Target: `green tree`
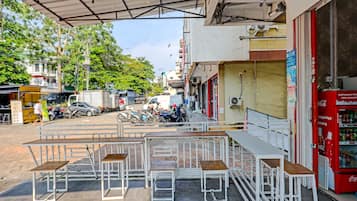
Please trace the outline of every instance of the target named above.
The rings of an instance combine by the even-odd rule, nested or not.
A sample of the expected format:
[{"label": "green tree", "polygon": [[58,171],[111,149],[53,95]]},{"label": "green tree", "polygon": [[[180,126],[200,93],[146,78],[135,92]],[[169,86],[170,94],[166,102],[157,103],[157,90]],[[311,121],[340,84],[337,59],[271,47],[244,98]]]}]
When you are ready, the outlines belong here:
[{"label": "green tree", "polygon": [[84,53],[89,51],[90,66],[89,89],[105,89],[109,84],[113,85],[118,89],[132,89],[139,93],[145,93],[152,89],[152,80],[154,76],[153,66],[144,58],[134,58],[129,55],[124,55],[112,34],[113,25],[110,23],[88,26],[83,26],[71,28],[59,27],[55,22],[39,13],[20,1],[4,0],[5,11],[4,16],[4,29],[3,36],[4,40],[0,44],[0,84],[7,83],[28,83],[29,77],[24,67],[24,61],[28,60],[30,63],[46,59],[53,68],[57,69],[57,63],[61,63],[62,71],[64,77],[63,84],[76,87],[77,91],[85,88],[85,82],[87,70],[83,65],[85,58]]}]

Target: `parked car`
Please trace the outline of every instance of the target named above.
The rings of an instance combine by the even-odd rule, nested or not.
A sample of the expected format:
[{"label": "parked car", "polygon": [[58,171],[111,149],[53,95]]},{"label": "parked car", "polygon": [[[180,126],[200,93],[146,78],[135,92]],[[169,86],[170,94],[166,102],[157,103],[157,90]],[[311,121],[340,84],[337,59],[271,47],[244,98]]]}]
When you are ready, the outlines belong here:
[{"label": "parked car", "polygon": [[100,109],[93,106],[92,106],[85,102],[74,102],[67,108],[71,111],[79,111],[77,112],[81,115],[94,116],[100,114]]}]

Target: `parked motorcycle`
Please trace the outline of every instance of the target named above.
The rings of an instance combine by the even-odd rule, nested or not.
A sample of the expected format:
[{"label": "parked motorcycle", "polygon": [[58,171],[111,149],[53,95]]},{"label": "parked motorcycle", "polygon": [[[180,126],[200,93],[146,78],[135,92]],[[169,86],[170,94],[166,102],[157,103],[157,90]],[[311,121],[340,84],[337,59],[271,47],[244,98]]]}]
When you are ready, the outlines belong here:
[{"label": "parked motorcycle", "polygon": [[50,121],[61,118],[64,118],[64,113],[60,106],[56,106],[54,107],[49,107],[48,109],[48,113]]},{"label": "parked motorcycle", "polygon": [[186,120],[186,112],[182,105],[176,107],[176,105],[175,105],[173,106],[172,106],[170,111],[164,110],[160,112],[159,121],[162,122],[185,122]]}]

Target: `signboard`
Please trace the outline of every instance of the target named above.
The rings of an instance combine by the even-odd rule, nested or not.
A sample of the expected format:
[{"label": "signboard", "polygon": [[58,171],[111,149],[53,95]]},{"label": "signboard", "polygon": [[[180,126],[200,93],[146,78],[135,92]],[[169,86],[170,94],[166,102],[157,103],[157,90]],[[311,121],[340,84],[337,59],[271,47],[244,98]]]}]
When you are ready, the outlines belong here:
[{"label": "signboard", "polygon": [[296,100],[296,72],[296,50],[294,49],[292,50],[287,52],[287,58],[286,62],[287,66],[287,78],[288,96],[288,103],[291,104],[295,104]]},{"label": "signboard", "polygon": [[11,100],[10,105],[11,103],[11,116],[12,124],[23,124],[23,117],[22,106],[22,102],[18,100]]}]

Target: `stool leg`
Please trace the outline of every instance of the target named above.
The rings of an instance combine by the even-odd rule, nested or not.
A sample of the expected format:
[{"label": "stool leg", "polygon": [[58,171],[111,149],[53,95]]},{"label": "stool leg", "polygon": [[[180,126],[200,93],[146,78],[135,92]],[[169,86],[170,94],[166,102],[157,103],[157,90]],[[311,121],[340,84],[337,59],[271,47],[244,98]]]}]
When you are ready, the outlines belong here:
[{"label": "stool leg", "polygon": [[301,201],[301,177],[297,178],[296,177],[297,183],[297,194],[296,194],[298,197],[298,201]]},{"label": "stool leg", "polygon": [[200,177],[201,175],[200,179],[201,177],[201,192],[203,192],[203,171],[201,168],[201,172]]},{"label": "stool leg", "polygon": [[315,176],[313,174],[312,177],[312,184],[313,198],[314,201],[318,201],[317,189],[316,186]]},{"label": "stool leg", "polygon": [[275,200],[279,200],[280,198],[280,180],[279,169],[277,169],[279,168],[275,169],[276,177],[276,183],[275,196]]},{"label": "stool leg", "polygon": [[65,169],[65,190],[67,193],[68,189],[68,166],[66,166]]},{"label": "stool leg", "polygon": [[289,175],[289,201],[293,201],[293,180],[292,176]]},{"label": "stool leg", "polygon": [[229,182],[228,171],[226,171],[225,174],[225,199],[223,200],[227,201],[227,197],[228,193],[227,191],[229,186]]},{"label": "stool leg", "polygon": [[107,168],[108,172],[108,190],[110,190],[111,186],[111,181],[110,180],[111,176],[110,171],[110,163],[106,163]]},{"label": "stool leg", "polygon": [[206,186],[207,188],[206,184],[207,185],[206,181],[207,177],[206,179],[206,174],[207,173],[203,172],[203,181],[204,179],[203,187],[204,197],[204,201],[207,201],[206,194]]},{"label": "stool leg", "polygon": [[126,161],[126,185],[127,189],[129,186],[128,182],[129,172],[128,173],[129,170],[128,165],[129,167],[129,163],[130,162]]},{"label": "stool leg", "polygon": [[122,189],[121,187],[122,191],[122,196],[124,196],[125,191],[124,193],[125,188],[124,190],[125,186],[124,188],[124,181],[125,183],[124,179],[125,181],[124,174],[124,163],[122,162],[123,163],[119,163],[121,168],[121,177]]},{"label": "stool leg", "polygon": [[272,200],[276,199],[273,197],[275,197],[274,192],[274,187],[275,189],[274,184],[274,171],[271,167],[270,172],[270,188],[271,198]]},{"label": "stool leg", "polygon": [[154,187],[155,185],[153,183],[153,174],[151,171],[151,178],[150,176],[151,182],[151,200],[155,199],[154,198]]},{"label": "stool leg", "polygon": [[54,201],[56,201],[56,171],[53,171],[53,191]]},{"label": "stool leg", "polygon": [[33,182],[32,180],[33,184],[33,190],[32,188],[33,194],[32,192],[33,197],[33,201],[37,200],[36,199],[36,174],[37,173],[33,172]]},{"label": "stool leg", "polygon": [[173,172],[171,172],[172,178],[171,177],[172,181],[172,201],[174,201],[174,197],[175,187],[175,177]]},{"label": "stool leg", "polygon": [[101,163],[101,186],[102,200],[104,199],[104,163]]},{"label": "stool leg", "polygon": [[219,175],[219,191],[222,191],[222,181],[223,179],[221,175]]}]

